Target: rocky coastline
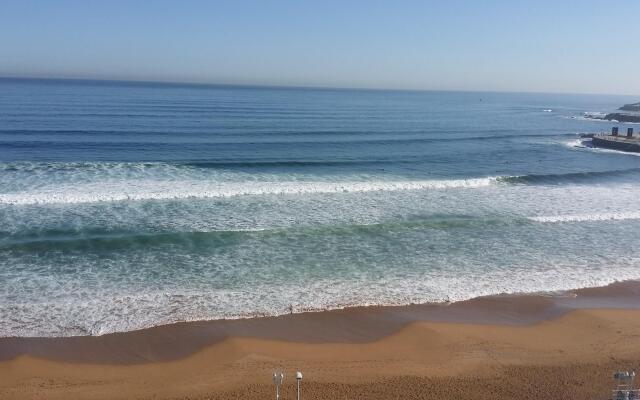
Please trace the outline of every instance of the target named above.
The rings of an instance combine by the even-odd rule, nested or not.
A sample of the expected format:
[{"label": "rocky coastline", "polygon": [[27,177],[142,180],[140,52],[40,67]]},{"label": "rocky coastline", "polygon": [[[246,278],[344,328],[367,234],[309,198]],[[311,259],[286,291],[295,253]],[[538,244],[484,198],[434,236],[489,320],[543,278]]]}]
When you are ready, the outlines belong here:
[{"label": "rocky coastline", "polygon": [[624,105],[617,110],[619,110],[623,111],[640,112],[640,102],[636,102],[638,103],[626,104]]},{"label": "rocky coastline", "polygon": [[640,123],[640,102],[634,103],[626,104],[618,108],[618,111],[626,111],[624,112],[614,112],[603,114],[595,114],[585,113],[586,118],[611,121],[615,121],[623,123]]}]

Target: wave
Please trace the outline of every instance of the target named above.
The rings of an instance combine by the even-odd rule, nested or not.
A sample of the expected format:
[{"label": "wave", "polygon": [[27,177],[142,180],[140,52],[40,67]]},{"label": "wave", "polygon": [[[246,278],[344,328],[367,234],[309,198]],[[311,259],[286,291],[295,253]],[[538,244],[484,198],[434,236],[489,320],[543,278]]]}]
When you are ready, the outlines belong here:
[{"label": "wave", "polygon": [[615,213],[592,213],[580,214],[558,215],[540,216],[528,217],[529,220],[536,222],[547,223],[570,222],[606,221],[633,220],[640,219],[640,212],[619,212]]},{"label": "wave", "polygon": [[591,148],[588,145],[590,141],[590,139],[584,138],[579,138],[581,139],[576,139],[566,142],[564,142],[565,145],[571,148]]},{"label": "wave", "polygon": [[623,155],[636,157],[640,156],[640,153],[631,152],[612,149],[608,149],[599,147],[593,147],[589,139],[585,138],[586,139],[578,139],[566,142],[565,141],[565,145],[572,148],[587,149],[587,150],[599,153],[607,153]]},{"label": "wave", "polygon": [[158,228],[153,226],[125,228],[120,226],[108,227],[85,226],[79,225],[73,228],[62,227],[50,229],[29,228],[16,231],[0,230],[0,250],[35,252],[58,251],[108,251],[170,245],[194,249],[221,246],[250,237],[269,238],[302,236],[347,235],[377,235],[382,233],[399,232],[416,229],[426,229],[439,230],[517,226],[535,223],[553,223],[636,220],[640,218],[640,212],[627,211],[596,213],[571,213],[567,214],[524,216],[512,213],[484,215],[436,214],[415,216],[378,222],[364,223],[357,222],[332,224],[313,223],[280,226],[252,227],[224,227],[196,228],[201,230],[176,230],[172,227]]},{"label": "wave", "polygon": [[162,246],[187,247],[191,250],[214,248],[229,245],[248,238],[290,238],[298,236],[316,236],[335,235],[342,236],[387,234],[391,232],[404,232],[415,229],[446,230],[452,229],[481,228],[524,225],[534,223],[555,223],[634,220],[640,219],[640,212],[621,212],[616,212],[526,216],[512,214],[494,215],[474,215],[438,214],[372,223],[355,223],[331,225],[322,224],[266,227],[262,228],[226,228],[195,231],[182,231],[160,230],[138,231],[121,229],[95,228],[33,230],[18,232],[0,232],[0,251],[27,252],[67,251],[96,252],[135,249],[149,249]]},{"label": "wave", "polygon": [[604,112],[593,112],[589,111],[591,112],[585,112],[583,113],[583,117],[587,118],[596,119],[602,119],[608,114]]},{"label": "wave", "polygon": [[[348,131],[337,133],[330,131],[305,131],[299,132],[279,131],[273,132],[267,137],[259,132],[240,132],[232,136],[226,135],[217,135],[202,137],[201,135],[181,134],[181,145],[218,146],[229,146],[247,144],[266,146],[287,145],[304,145],[312,143],[333,144],[355,143],[364,144],[393,144],[466,142],[536,138],[554,138],[571,136],[571,134],[544,133],[526,134],[495,134],[468,136],[457,136],[461,132],[451,131],[396,133],[392,132],[380,133],[369,131]],[[101,145],[116,146],[113,137],[118,137],[118,145],[135,146],[173,146],[177,145],[174,139],[175,133],[159,131],[84,131],[62,130],[58,131],[32,130],[0,130],[0,136],[24,136],[23,140],[9,139],[0,141],[2,147],[19,149],[37,146],[49,148],[62,148],[67,149],[71,146],[90,146]]]},{"label": "wave", "polygon": [[521,184],[538,184],[555,185],[569,183],[592,183],[606,177],[608,182],[613,178],[622,178],[636,175],[640,172],[640,168],[632,168],[630,169],[611,170],[599,171],[579,172],[559,174],[535,174],[516,176],[502,177],[498,179],[503,182]]},{"label": "wave", "polygon": [[288,182],[266,182],[215,183],[199,181],[178,181],[119,182],[115,184],[101,183],[49,188],[34,192],[6,193],[0,194],[0,204],[15,205],[66,204],[125,201],[198,199],[223,198],[242,196],[322,194],[341,193],[385,192],[416,190],[430,190],[485,187],[497,182],[497,177],[443,180],[337,182],[314,182],[310,181]]},{"label": "wave", "polygon": [[[600,182],[609,183],[637,177],[640,172],[640,168],[617,170],[565,173],[561,174],[534,174],[514,176],[491,176],[478,178],[429,180],[381,180],[375,177],[370,180],[355,181],[351,180],[324,181],[298,180],[291,176],[288,180],[279,180],[272,176],[264,176],[258,179],[250,180],[242,176],[218,176],[184,173],[186,168],[215,168],[226,164],[213,163],[168,164],[158,163],[122,164],[66,164],[62,167],[41,165],[0,165],[0,171],[18,171],[23,173],[40,171],[49,172],[49,168],[55,168],[57,173],[65,167],[72,175],[55,185],[50,183],[44,175],[37,179],[41,181],[37,186],[11,190],[0,194],[0,205],[34,205],[91,203],[129,201],[203,199],[226,198],[244,196],[276,196],[407,191],[420,190],[472,189],[499,184],[532,185],[590,184]],[[302,162],[277,162],[271,165],[315,165]],[[74,176],[76,169],[90,169],[90,175],[83,174]],[[240,163],[233,165],[247,165]]]},{"label": "wave", "polygon": [[640,122],[629,122],[627,121],[621,122],[615,119],[605,119],[602,117],[592,116],[588,116],[584,115],[582,116],[564,116],[563,118],[585,121],[597,122],[611,124],[613,123],[616,124],[631,125],[640,124]]},{"label": "wave", "polygon": [[115,170],[123,170],[127,169],[133,171],[151,168],[172,167],[180,166],[177,164],[171,164],[159,162],[90,162],[40,162],[19,161],[15,162],[8,162],[4,163],[0,162],[0,172],[24,172],[28,173],[41,172],[87,171],[87,172]]},{"label": "wave", "polygon": [[310,279],[297,285],[257,286],[247,290],[230,289],[224,290],[206,290],[202,288],[177,287],[170,290],[143,287],[134,291],[130,288],[115,293],[100,291],[91,300],[72,294],[51,299],[0,304],[0,312],[6,315],[17,315],[1,327],[0,337],[48,337],[99,336],[113,333],[133,331],[175,323],[255,318],[309,312],[318,312],[355,307],[380,306],[405,306],[415,304],[443,304],[494,295],[520,295],[526,293],[554,295],[582,288],[603,287],[616,282],[639,279],[637,268],[618,265],[615,278],[606,268],[586,274],[580,269],[568,267],[549,269],[534,277],[524,269],[508,270],[462,276],[440,277],[428,273],[417,277],[392,278],[381,282],[369,282],[358,279],[347,281],[338,281],[323,279]]},{"label": "wave", "polygon": [[317,225],[263,228],[246,228],[175,232],[176,231],[139,232],[116,229],[61,229],[38,231],[28,231],[17,233],[0,231],[0,250],[39,252],[54,250],[72,251],[81,250],[85,251],[110,250],[130,248],[146,248],[165,245],[180,246],[188,246],[192,248],[209,248],[251,236],[270,237],[297,235],[331,235],[378,234],[417,228],[436,229],[464,228],[482,226],[492,226],[523,223],[529,223],[526,219],[515,217],[448,215],[438,214],[411,219],[370,223],[341,224],[337,225]]},{"label": "wave", "polygon": [[252,161],[248,160],[238,161],[205,161],[199,162],[197,161],[185,163],[184,165],[200,168],[224,169],[225,168],[253,168],[276,167],[304,167],[327,166],[360,165],[396,164],[403,163],[411,163],[411,160],[400,161],[390,160],[373,159],[371,160],[335,160],[331,161],[317,160],[286,160],[274,161],[262,160]]},{"label": "wave", "polygon": [[244,231],[240,230],[236,231],[230,230],[226,231],[200,232],[130,234],[124,235],[109,234],[97,235],[92,237],[82,236],[59,236],[50,238],[46,236],[34,237],[28,240],[22,239],[16,235],[12,235],[10,243],[0,244],[0,249],[15,252],[40,253],[50,251],[59,251],[68,252],[72,251],[91,252],[98,252],[121,251],[127,249],[149,249],[155,246],[167,245],[194,248],[203,248],[213,245],[224,245],[235,238],[254,232],[250,230]]}]

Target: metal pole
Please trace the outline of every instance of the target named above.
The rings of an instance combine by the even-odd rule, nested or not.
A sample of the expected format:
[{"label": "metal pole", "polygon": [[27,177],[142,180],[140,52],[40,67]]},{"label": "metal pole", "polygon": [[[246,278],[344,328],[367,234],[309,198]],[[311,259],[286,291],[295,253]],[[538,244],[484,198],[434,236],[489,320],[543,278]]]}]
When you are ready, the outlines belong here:
[{"label": "metal pole", "polygon": [[280,399],[279,398],[278,387],[277,379],[277,375],[275,372],[273,375],[273,381],[276,391],[276,400]]},{"label": "metal pole", "polygon": [[274,373],[273,376],[273,381],[276,388],[276,400],[278,400],[280,399],[279,392],[279,387],[281,384],[283,380],[283,373],[281,372],[279,373]]},{"label": "metal pole", "polygon": [[297,400],[300,400],[300,382],[302,378],[302,373],[299,371],[296,372],[297,390]]}]

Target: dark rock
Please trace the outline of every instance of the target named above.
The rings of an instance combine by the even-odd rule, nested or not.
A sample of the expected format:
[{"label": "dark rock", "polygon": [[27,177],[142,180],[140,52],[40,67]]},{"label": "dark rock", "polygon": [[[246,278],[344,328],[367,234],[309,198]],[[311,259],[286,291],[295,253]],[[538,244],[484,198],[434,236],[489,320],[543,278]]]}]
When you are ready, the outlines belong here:
[{"label": "dark rock", "polygon": [[638,103],[626,104],[619,108],[619,110],[627,111],[640,112],[640,102],[636,102]]},{"label": "dark rock", "polygon": [[629,122],[640,123],[640,115],[635,115],[619,113],[610,113],[605,115],[603,119],[606,120],[610,120],[608,121],[614,120],[620,122]]}]

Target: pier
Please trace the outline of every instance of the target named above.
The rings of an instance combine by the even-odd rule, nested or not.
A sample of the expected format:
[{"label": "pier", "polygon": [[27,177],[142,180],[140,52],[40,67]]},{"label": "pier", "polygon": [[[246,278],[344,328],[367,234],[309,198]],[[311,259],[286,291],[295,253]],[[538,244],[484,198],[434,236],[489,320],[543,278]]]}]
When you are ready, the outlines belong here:
[{"label": "pier", "polygon": [[585,135],[585,137],[591,137],[591,143],[593,147],[600,148],[604,148],[618,150],[628,152],[640,153],[640,135],[634,136],[633,133],[633,128],[627,128],[627,132],[625,136],[619,135],[618,127],[613,127],[610,134],[590,135]]}]

